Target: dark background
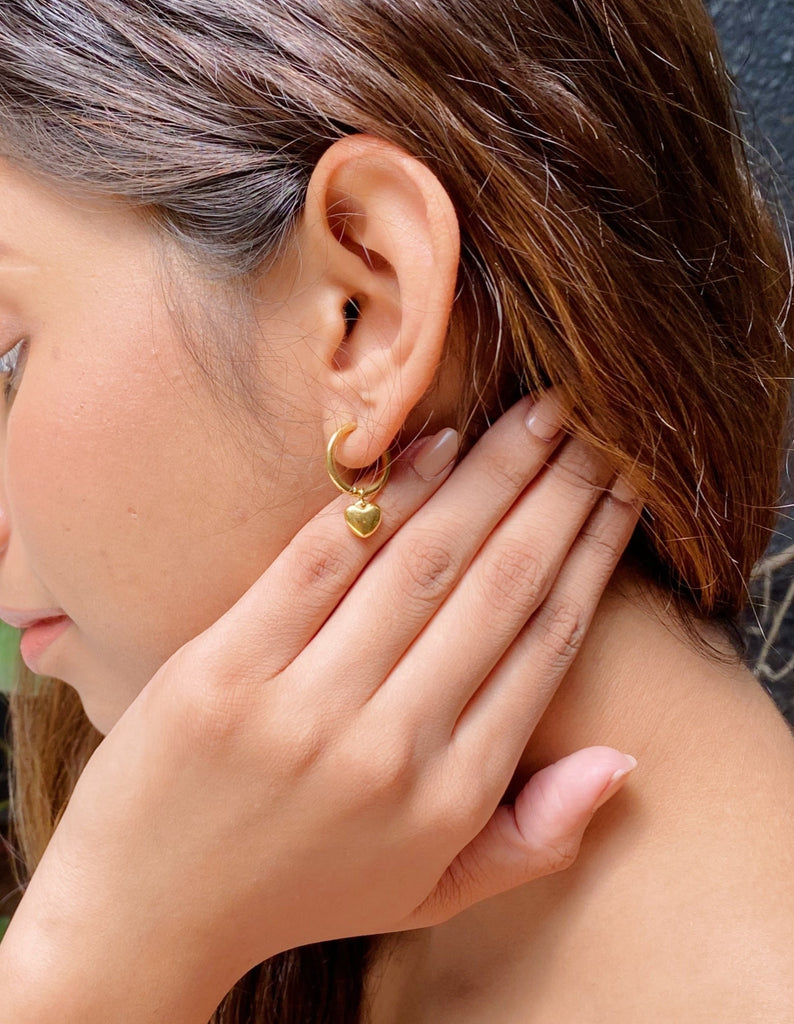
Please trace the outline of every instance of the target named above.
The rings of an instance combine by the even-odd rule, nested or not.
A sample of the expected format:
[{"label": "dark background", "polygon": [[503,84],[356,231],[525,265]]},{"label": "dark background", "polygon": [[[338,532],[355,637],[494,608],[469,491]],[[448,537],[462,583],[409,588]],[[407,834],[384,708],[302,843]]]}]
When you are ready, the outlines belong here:
[{"label": "dark background", "polygon": [[[784,230],[794,229],[794,0],[710,0],[708,5],[720,34],[727,61],[736,82],[738,107],[742,113],[744,131],[753,146],[757,173],[768,196],[779,206]],[[794,492],[787,468],[781,484],[781,515],[768,552],[758,567],[751,588],[754,601],[745,618],[745,630],[749,644],[749,660],[760,680],[767,686],[790,721],[794,724],[794,526],[788,506],[794,499]]]},{"label": "dark background", "polygon": [[[794,183],[794,0],[710,0],[708,5],[721,37],[726,58],[739,88],[739,108],[745,112],[745,131],[752,142],[759,143],[777,171],[786,180],[789,190]],[[794,213],[794,206],[789,193],[788,211],[790,218]]]},{"label": "dark background", "polygon": [[[783,226],[794,224],[794,0],[712,0],[708,5],[720,32],[728,63],[736,81],[738,104],[743,113],[744,131],[757,150],[756,164],[764,189],[781,206]],[[748,638],[750,664],[794,725],[794,524],[784,507],[768,552],[757,569],[752,585],[753,603],[745,618],[745,632]],[[3,915],[11,912],[13,898],[9,872],[0,848],[0,934]],[[5,831],[5,793],[4,774],[0,768],[0,840]],[[786,474],[781,488],[783,506],[791,499],[792,491]],[[0,697],[0,737],[3,733],[4,705]]]}]

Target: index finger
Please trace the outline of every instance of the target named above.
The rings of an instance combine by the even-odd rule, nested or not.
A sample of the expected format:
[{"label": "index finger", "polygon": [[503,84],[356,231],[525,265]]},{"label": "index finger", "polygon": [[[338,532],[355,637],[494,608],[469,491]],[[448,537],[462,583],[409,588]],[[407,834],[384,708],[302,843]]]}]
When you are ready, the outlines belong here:
[{"label": "index finger", "polygon": [[[453,469],[456,441],[449,447],[450,463],[428,482],[421,475],[423,456],[440,435],[417,442],[394,465],[388,487],[377,500],[383,511],[383,524],[377,534],[363,541],[348,530],[342,514],[351,497],[338,497],[311,519],[241,599],[212,627],[220,654],[228,664],[228,650],[224,642],[230,628],[234,630],[235,648],[251,658],[260,679],[271,677],[284,669],[304,649],[344,598],[362,571],[421,506],[440,488]],[[477,443],[464,461],[471,487],[479,476],[490,478],[489,493],[506,510],[544,465],[562,437],[558,428],[564,414],[554,398],[547,394],[539,405],[546,419],[537,434],[527,430],[526,419],[533,402],[525,398],[500,418]]]}]

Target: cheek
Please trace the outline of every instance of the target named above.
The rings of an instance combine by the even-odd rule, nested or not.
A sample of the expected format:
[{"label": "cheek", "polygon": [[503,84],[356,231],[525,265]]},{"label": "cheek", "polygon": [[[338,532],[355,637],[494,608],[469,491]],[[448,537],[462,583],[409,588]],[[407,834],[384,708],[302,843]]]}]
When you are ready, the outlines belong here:
[{"label": "cheek", "polygon": [[[13,522],[34,560],[39,549],[44,554],[51,545],[67,558],[72,547],[75,560],[100,552],[111,537],[133,532],[133,500],[142,493],[145,450],[151,446],[152,416],[144,416],[145,392],[136,388],[135,373],[127,379],[114,379],[108,374],[92,381],[78,366],[57,375],[58,388],[36,375],[31,366],[9,418],[6,451],[6,468],[9,508]],[[147,439],[144,427],[151,433]]]},{"label": "cheek", "polygon": [[[73,620],[99,677],[114,678],[126,693],[133,694],[176,649],[210,625],[235,602],[283,548],[310,510],[303,509],[304,488],[284,480],[282,444],[251,454],[251,426],[234,425],[210,396],[204,376],[184,358],[176,338],[169,349],[162,343],[151,359],[94,357],[53,367],[30,360],[7,426],[6,469],[10,519],[28,569],[52,598]],[[277,497],[263,489],[263,481],[275,483]]]},{"label": "cheek", "polygon": [[197,495],[206,494],[214,457],[197,410],[188,403],[194,391],[182,375],[180,390],[175,387],[176,370],[163,367],[162,354],[146,364],[121,358],[116,365],[96,359],[90,369],[73,362],[59,368],[59,374],[44,373],[31,361],[8,423],[6,455],[7,496],[12,527],[30,572],[87,634],[117,646],[151,649],[155,658],[167,655],[174,643],[196,628],[195,599],[188,604],[179,597],[196,585],[194,529],[201,528],[202,516],[196,514]]}]

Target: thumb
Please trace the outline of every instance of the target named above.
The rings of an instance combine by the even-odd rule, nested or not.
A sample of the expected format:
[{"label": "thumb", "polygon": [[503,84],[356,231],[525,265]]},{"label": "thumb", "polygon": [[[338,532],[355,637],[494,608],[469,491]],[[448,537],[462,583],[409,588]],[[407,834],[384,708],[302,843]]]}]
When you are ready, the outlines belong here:
[{"label": "thumb", "polygon": [[443,875],[430,895],[408,920],[407,927],[425,927],[445,921],[476,902],[568,867],[574,862],[585,830],[596,810],[616,793],[637,763],[634,758],[607,747],[591,747],[576,752],[534,774],[512,805],[501,805],[481,832],[465,847]]}]

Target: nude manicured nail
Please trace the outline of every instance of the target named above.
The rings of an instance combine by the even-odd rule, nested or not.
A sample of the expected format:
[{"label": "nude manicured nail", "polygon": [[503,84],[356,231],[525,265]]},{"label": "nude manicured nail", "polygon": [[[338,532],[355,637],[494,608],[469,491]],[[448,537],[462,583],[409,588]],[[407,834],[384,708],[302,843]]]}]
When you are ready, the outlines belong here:
[{"label": "nude manicured nail", "polygon": [[545,391],[530,408],[525,421],[528,430],[534,435],[544,441],[549,442],[555,439],[560,432],[565,416],[565,410],[555,395]]},{"label": "nude manicured nail", "polygon": [[441,474],[456,458],[459,448],[459,439],[457,431],[451,428],[445,428],[437,434],[425,439],[411,459],[411,463],[416,473],[424,480],[429,482]]},{"label": "nude manicured nail", "polygon": [[632,755],[622,755],[625,759],[625,766],[616,770],[611,777],[605,789],[594,806],[594,811],[599,809],[616,791],[622,784],[625,777],[633,771],[637,766],[637,761]]}]

